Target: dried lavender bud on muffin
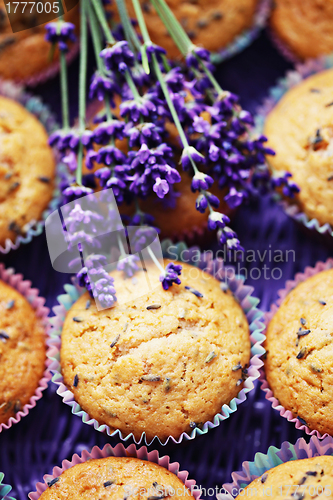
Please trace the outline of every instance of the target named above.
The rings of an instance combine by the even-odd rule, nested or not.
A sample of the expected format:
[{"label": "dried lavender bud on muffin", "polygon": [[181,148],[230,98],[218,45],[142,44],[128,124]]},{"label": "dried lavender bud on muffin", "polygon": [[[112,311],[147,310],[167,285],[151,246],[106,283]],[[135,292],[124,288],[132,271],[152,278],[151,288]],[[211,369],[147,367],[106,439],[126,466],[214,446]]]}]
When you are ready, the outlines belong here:
[{"label": "dried lavender bud on muffin", "polygon": [[41,321],[37,318],[34,310],[25,297],[9,285],[0,280],[0,424],[5,423],[27,404],[37,388],[45,370],[46,351],[45,340],[45,330]]},{"label": "dried lavender bud on muffin", "polygon": [[[14,33],[6,12],[4,0],[0,0],[0,77],[4,79],[8,79],[20,82],[26,80],[47,70],[53,61],[58,60],[58,51],[56,51],[53,60],[50,57],[50,44],[45,39],[45,24],[36,26],[40,14],[37,13],[36,6],[28,5],[25,10],[24,3],[18,4],[14,15],[15,4],[11,5],[12,10],[11,17],[12,25],[15,30],[22,30]],[[78,27],[79,25],[79,11],[77,6],[64,15],[64,20],[73,23]],[[39,10],[44,9],[47,0],[39,0]]]},{"label": "dried lavender bud on muffin", "polygon": [[333,51],[333,35],[331,27],[333,22],[333,0],[274,0],[274,6],[270,20],[270,25],[273,32],[290,51],[300,59],[315,58],[321,55],[328,54]]},{"label": "dried lavender bud on muffin", "polygon": [[30,222],[40,220],[52,197],[54,185],[55,170],[56,166],[52,150],[48,144],[48,136],[42,124],[25,108],[13,100],[0,96],[0,245],[4,246],[7,239],[14,241],[18,235],[24,235]]},{"label": "dried lavender bud on muffin", "polygon": [[300,193],[296,196],[296,200],[302,210],[310,219],[315,218],[322,224],[328,223],[333,225],[333,166],[332,162],[333,144],[333,98],[332,94],[333,80],[333,68],[307,78],[287,92],[268,116],[264,131],[268,138],[268,147],[276,151],[276,156],[268,157],[269,165],[278,171],[289,171],[293,176],[293,180],[300,188]]},{"label": "dried lavender bud on muffin", "polygon": [[49,487],[40,495],[40,500],[72,500],[83,499],[100,500],[113,499],[117,500],[128,498],[144,500],[166,498],[170,497],[175,500],[185,497],[190,500],[195,500],[190,491],[177,476],[163,467],[152,462],[142,460],[135,458],[119,457],[109,457],[107,458],[93,459],[76,465],[66,470],[59,476],[49,482]]},{"label": "dried lavender bud on muffin", "polygon": [[269,470],[248,485],[243,492],[235,500],[251,496],[257,498],[285,499],[308,500],[319,497],[331,497],[333,489],[333,457],[326,455],[316,457],[298,460],[292,460],[281,464]]},{"label": "dried lavender bud on muffin", "polygon": [[[256,10],[258,4],[258,0],[217,0],[167,0],[168,5],[194,44],[200,45],[213,52],[224,48],[246,29],[250,28],[253,23]],[[168,57],[172,59],[180,56],[179,52],[162,21],[149,1],[145,0],[140,1],[149,33],[153,42],[161,46],[167,50]],[[126,3],[130,16],[135,18],[135,12],[131,0],[127,0]],[[111,9],[115,12],[115,6]]]},{"label": "dried lavender bud on muffin", "polygon": [[[124,298],[122,307],[118,303],[111,309],[98,312],[93,304],[85,310],[88,294],[84,294],[69,310],[63,326],[61,352],[61,366],[65,384],[74,394],[75,399],[86,412],[100,423],[109,425],[112,430],[118,429],[126,435],[132,432],[138,440],[144,431],[150,441],[155,435],[164,440],[170,435],[177,437],[210,420],[221,411],[222,404],[228,404],[240,391],[250,357],[250,342],[248,322],[242,309],[230,292],[223,292],[217,279],[195,267],[182,263],[181,285],[173,286],[166,291],[159,286],[140,298],[134,298],[139,290],[146,285],[146,272],[136,273],[135,280],[129,279],[125,280],[120,272],[114,272],[116,291]],[[149,265],[149,272],[158,279],[160,271]]]},{"label": "dried lavender bud on muffin", "polygon": [[265,363],[266,378],[273,393],[283,407],[290,411],[311,429],[315,429],[322,433],[333,434],[333,375],[332,370],[333,348],[333,342],[331,322],[333,315],[333,268],[319,273],[298,284],[285,298],[270,322],[267,329],[265,347],[267,351],[267,357]]}]

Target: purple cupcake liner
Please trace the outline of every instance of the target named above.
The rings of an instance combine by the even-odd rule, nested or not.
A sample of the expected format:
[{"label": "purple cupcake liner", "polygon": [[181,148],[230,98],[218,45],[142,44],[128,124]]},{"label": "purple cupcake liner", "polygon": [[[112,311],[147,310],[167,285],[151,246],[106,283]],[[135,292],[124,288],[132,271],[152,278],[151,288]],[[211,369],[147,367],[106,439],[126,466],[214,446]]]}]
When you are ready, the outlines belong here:
[{"label": "purple cupcake liner", "polygon": [[[30,304],[35,311],[37,316],[42,323],[45,329],[45,336],[48,337],[49,333],[50,325],[48,317],[49,309],[44,306],[45,299],[39,296],[39,290],[31,287],[31,282],[27,280],[23,280],[23,276],[20,274],[15,274],[14,269],[10,268],[6,269],[2,263],[0,263],[0,279],[11,286],[27,299]],[[51,378],[51,373],[48,367],[50,363],[47,357],[45,363],[46,367],[43,376],[39,383],[39,384],[30,400],[14,417],[10,417],[9,422],[0,424],[0,433],[5,429],[9,429],[13,425],[19,422],[22,418],[28,414],[31,409],[35,407],[38,400],[42,398],[44,389],[46,389]]]},{"label": "purple cupcake liner", "polygon": [[[288,71],[284,77],[278,80],[277,85],[269,90],[269,96],[264,100],[262,105],[257,110],[255,119],[256,129],[256,133],[263,133],[265,121],[268,115],[284,95],[292,88],[308,77],[319,72],[333,67],[333,55],[325,56],[296,65],[295,70]],[[287,215],[306,228],[311,231],[315,231],[321,235],[324,235],[330,242],[333,235],[333,229],[331,225],[327,223],[322,225],[316,218],[311,219],[302,211],[298,205],[286,202],[277,194],[276,199]]]},{"label": "purple cupcake liner", "polygon": [[[43,104],[40,98],[24,91],[22,86],[9,81],[0,79],[0,95],[16,101],[23,106],[39,120],[45,128],[49,136],[55,130],[59,128],[47,105]],[[14,242],[7,238],[5,245],[0,247],[0,254],[7,254],[10,250],[15,250],[22,244],[30,243],[33,237],[40,235],[44,229],[44,224],[46,219],[58,206],[60,198],[60,189],[59,191],[61,165],[57,164],[56,173],[55,186],[52,198],[48,206],[44,211],[42,215],[42,219],[38,221],[33,220],[29,222],[29,227],[25,235],[18,235]]]},{"label": "purple cupcake liner", "polygon": [[302,62],[302,59],[295,54],[293,52],[289,46],[279,38],[279,37],[269,25],[267,29],[268,34],[273,44],[283,57],[292,63],[296,65]]},{"label": "purple cupcake liner", "polygon": [[116,436],[123,441],[133,439],[135,443],[149,445],[156,439],[160,445],[165,445],[170,441],[177,444],[207,433],[209,429],[217,427],[224,420],[237,410],[238,405],[247,400],[247,393],[254,389],[254,382],[258,379],[260,374],[259,369],[264,365],[260,358],[265,351],[261,344],[265,341],[265,337],[262,332],[264,327],[262,322],[263,314],[257,307],[259,300],[251,296],[254,288],[244,285],[244,277],[231,275],[230,268],[225,271],[222,260],[214,260],[209,253],[201,254],[198,248],[188,248],[184,243],[172,244],[170,240],[165,240],[162,244],[164,255],[168,257],[167,249],[172,246],[172,257],[176,252],[178,260],[182,260],[197,266],[201,269],[211,274],[221,281],[222,288],[227,285],[239,302],[247,317],[250,329],[251,349],[251,357],[248,372],[248,377],[238,395],[230,401],[229,405],[225,404],[212,421],[205,422],[201,429],[195,428],[190,434],[182,433],[178,439],[170,435],[163,443],[156,435],[149,443],[144,432],[137,441],[132,433],[125,435],[119,430],[113,431],[105,424],[100,424],[86,413],[75,400],[73,394],[64,383],[61,371],[60,360],[61,332],[65,317],[69,309],[85,290],[80,288],[76,285],[65,285],[65,294],[58,297],[59,304],[53,308],[55,315],[51,320],[52,328],[50,336],[48,356],[51,362],[50,369],[53,375],[52,380],[58,387],[57,393],[63,398],[63,402],[72,408],[72,413],[80,417],[84,423],[93,426],[97,430],[113,437]]},{"label": "purple cupcake liner", "polygon": [[228,44],[225,48],[211,54],[211,60],[214,64],[218,64],[232,57],[246,48],[258,37],[260,32],[265,26],[272,7],[272,0],[259,0],[253,20],[252,26],[236,36],[234,40]]},{"label": "purple cupcake liner", "polygon": [[256,453],[253,462],[245,461],[242,465],[242,471],[232,472],[232,483],[223,484],[223,492],[217,495],[218,500],[231,500],[239,493],[246,498],[246,494],[242,492],[244,488],[267,471],[283,463],[291,461],[327,455],[333,456],[333,439],[330,435],[320,441],[316,436],[312,436],[308,443],[302,438],[298,439],[294,446],[285,440],[280,449],[273,446],[270,447],[267,454],[260,453]]},{"label": "purple cupcake liner", "polygon": [[[269,312],[265,313],[265,320],[266,328],[284,299],[295,286],[301,282],[320,272],[333,268],[333,258],[329,258],[326,262],[317,262],[315,267],[306,267],[303,273],[296,273],[294,280],[288,280],[285,285],[285,288],[278,291],[279,298],[276,303],[272,304]],[[261,384],[261,388],[265,393],[265,398],[271,402],[273,409],[279,412],[282,417],[295,424],[296,429],[303,431],[308,435],[313,435],[320,439],[328,436],[327,433],[323,435],[317,430],[310,430],[308,426],[304,425],[298,418],[294,416],[292,412],[284,408],[280,403],[277,398],[274,397],[273,392],[268,385],[263,368],[260,368],[260,376],[259,380]]]},{"label": "purple cupcake liner", "polygon": [[36,483],[36,491],[29,493],[28,497],[32,500],[37,500],[48,487],[48,483],[59,476],[65,471],[78,464],[86,462],[91,459],[97,459],[111,457],[126,457],[137,458],[145,461],[149,461],[159,465],[176,475],[184,484],[189,489],[196,500],[200,500],[200,490],[195,487],[196,481],[192,479],[188,479],[189,472],[180,470],[180,464],[177,462],[170,462],[170,457],[166,456],[160,457],[158,451],[154,450],[149,452],[145,446],[138,448],[133,444],[126,448],[121,443],[113,447],[107,443],[102,449],[96,446],[90,451],[84,450],[80,456],[77,454],[73,455],[71,461],[65,460],[62,462],[61,467],[54,467],[52,475],[46,475],[43,477],[44,481]]}]

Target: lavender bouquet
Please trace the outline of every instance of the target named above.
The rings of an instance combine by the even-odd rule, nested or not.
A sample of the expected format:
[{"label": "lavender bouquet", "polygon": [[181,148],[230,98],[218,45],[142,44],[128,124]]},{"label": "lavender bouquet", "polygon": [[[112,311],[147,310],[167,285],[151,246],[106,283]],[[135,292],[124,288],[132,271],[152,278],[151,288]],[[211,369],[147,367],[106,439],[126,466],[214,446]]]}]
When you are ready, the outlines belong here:
[{"label": "lavender bouquet", "polygon": [[[149,234],[141,226],[154,226],[154,219],[140,208],[140,201],[149,197],[161,199],[175,197],[174,186],[181,181],[180,170],[186,171],[191,177],[191,190],[197,194],[196,209],[203,214],[208,212],[208,230],[216,231],[218,242],[229,250],[242,250],[238,236],[229,226],[230,221],[227,215],[219,211],[220,199],[210,191],[215,184],[221,191],[221,197],[232,210],[253,196],[278,188],[287,196],[293,196],[299,189],[290,180],[290,173],[270,173],[264,157],[275,152],[265,147],[266,137],[252,137],[253,118],[250,113],[242,109],[237,96],[222,89],[213,74],[214,68],[210,62],[210,53],[203,48],[194,45],[174,16],[164,0],[150,0],[183,56],[185,64],[178,65],[168,60],[164,49],[151,41],[146,25],[139,0],[131,0],[137,17],[134,22],[129,18],[124,0],[116,0],[121,26],[111,26],[101,0],[81,0],[81,23],[78,126],[71,127],[69,122],[68,101],[68,87],[65,58],[68,42],[73,40],[74,26],[60,20],[47,26],[47,39],[60,50],[63,127],[50,136],[50,144],[58,149],[61,159],[69,169],[62,186],[64,203],[72,202],[92,193],[97,189],[112,188],[118,205],[133,203],[135,210],[128,223],[138,226],[137,249],[146,244]],[[78,205],[69,215],[72,227],[71,240],[73,248],[84,245],[91,248],[91,255],[77,275],[80,284],[98,295],[100,301],[110,307],[116,299],[113,281],[105,270],[105,257],[96,253],[88,227],[103,223],[93,211],[81,211]],[[89,86],[89,99],[97,99],[103,103],[103,111],[96,116],[96,127],[92,130],[87,128],[86,107],[88,28],[90,32],[96,58],[96,69]],[[181,266],[168,264],[167,269],[161,269],[161,282],[165,290],[174,283],[180,283]],[[129,255],[119,262],[118,268],[130,277],[136,270],[135,256]],[[170,125],[176,130],[177,146],[170,138]],[[91,285],[88,275],[89,268],[99,279]],[[82,220],[88,228],[82,231]],[[90,172],[83,175],[83,166]],[[178,148],[180,161],[176,161]],[[122,248],[119,253],[124,257]]]}]

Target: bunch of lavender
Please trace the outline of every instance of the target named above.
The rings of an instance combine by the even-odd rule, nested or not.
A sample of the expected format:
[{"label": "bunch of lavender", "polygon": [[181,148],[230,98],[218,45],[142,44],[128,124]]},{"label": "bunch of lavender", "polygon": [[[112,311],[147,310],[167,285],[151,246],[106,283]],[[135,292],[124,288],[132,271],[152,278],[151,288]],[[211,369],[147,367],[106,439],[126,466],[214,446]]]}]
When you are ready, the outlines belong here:
[{"label": "bunch of lavender", "polygon": [[[117,30],[117,40],[111,31],[100,0],[81,0],[81,51],[79,97],[79,127],[71,130],[68,124],[67,80],[63,66],[61,73],[64,127],[53,135],[49,142],[57,147],[63,160],[75,175],[75,180],[64,188],[65,201],[72,200],[91,192],[96,182],[103,188],[112,188],[118,204],[135,201],[137,209],[132,222],[151,223],[151,218],[140,211],[138,200],[154,195],[161,199],[173,196],[173,185],[181,180],[178,166],[175,162],[175,149],[168,144],[168,124],[173,123],[179,136],[179,152],[181,168],[192,176],[192,191],[197,192],[196,209],[202,213],[209,211],[208,230],[217,230],[219,243],[234,251],[241,248],[238,237],[229,226],[229,218],[218,210],[220,201],[210,190],[214,183],[218,185],[226,203],[232,208],[237,207],[255,191],[269,189],[279,184],[284,186],[284,192],[292,195],[298,188],[289,182],[289,174],[273,180],[265,163],[265,154],[275,154],[265,146],[266,137],[251,138],[252,116],[241,108],[237,96],[222,90],[213,75],[208,51],[193,45],[163,0],[150,0],[186,59],[186,67],[174,66],[167,60],[164,49],[152,43],[145,25],[139,0],[132,0],[142,37],[138,37],[128,16],[124,0],[116,0],[122,23],[122,30]],[[85,94],[87,55],[87,23],[90,27],[96,58],[96,69],[90,85],[89,98],[104,101],[104,112],[97,117],[95,130],[86,130],[85,113]],[[177,271],[170,269],[162,273],[161,282],[165,288],[179,281]],[[88,169],[94,169],[94,175],[82,176],[83,160]],[[59,42],[64,43],[64,33],[58,28]],[[116,102],[120,103],[117,115],[112,112]],[[121,31],[126,39],[118,39]],[[121,140],[127,146],[120,149]]]}]

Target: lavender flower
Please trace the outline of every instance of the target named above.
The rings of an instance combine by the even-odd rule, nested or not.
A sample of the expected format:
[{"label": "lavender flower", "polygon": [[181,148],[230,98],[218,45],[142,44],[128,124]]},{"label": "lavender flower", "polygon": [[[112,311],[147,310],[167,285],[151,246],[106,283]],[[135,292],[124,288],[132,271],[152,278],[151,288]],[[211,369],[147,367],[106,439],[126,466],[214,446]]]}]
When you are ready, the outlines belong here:
[{"label": "lavender flower", "polygon": [[193,192],[202,190],[206,190],[210,188],[213,185],[214,181],[212,177],[208,175],[201,172],[197,172],[192,179],[191,188]]},{"label": "lavender flower", "polygon": [[97,99],[101,102],[105,97],[109,97],[113,106],[115,106],[113,99],[115,94],[120,94],[120,89],[118,84],[112,74],[102,74],[97,71],[93,74],[91,81],[89,92],[89,99]]},{"label": "lavender flower", "polygon": [[124,73],[130,68],[134,65],[135,58],[128,46],[128,43],[125,41],[120,41],[115,43],[112,47],[108,47],[101,51],[100,56],[104,61],[106,67],[109,71],[114,72],[119,72]]},{"label": "lavender flower", "polygon": [[68,52],[68,42],[76,42],[76,37],[74,33],[75,28],[74,24],[67,22],[61,21],[56,22],[51,22],[45,25],[46,32],[45,39],[52,44],[58,44],[59,50],[63,52]]},{"label": "lavender flower", "polygon": [[172,263],[168,263],[163,274],[160,276],[160,280],[162,284],[164,290],[168,290],[174,283],[180,285],[181,281],[179,277],[181,275],[182,267],[183,266]]},{"label": "lavender flower", "polygon": [[192,165],[191,160],[196,164],[205,163],[205,157],[200,153],[192,146],[189,146],[184,148],[181,156],[181,160],[182,166],[184,171],[189,170],[189,169]]},{"label": "lavender flower", "polygon": [[140,261],[140,260],[138,256],[131,254],[132,255],[128,255],[125,257],[121,257],[117,265],[117,270],[120,271],[124,271],[124,272],[127,277],[131,277],[134,276],[135,272],[139,270],[139,266],[135,263]]}]

